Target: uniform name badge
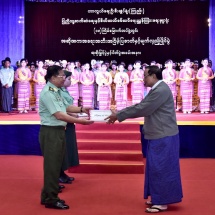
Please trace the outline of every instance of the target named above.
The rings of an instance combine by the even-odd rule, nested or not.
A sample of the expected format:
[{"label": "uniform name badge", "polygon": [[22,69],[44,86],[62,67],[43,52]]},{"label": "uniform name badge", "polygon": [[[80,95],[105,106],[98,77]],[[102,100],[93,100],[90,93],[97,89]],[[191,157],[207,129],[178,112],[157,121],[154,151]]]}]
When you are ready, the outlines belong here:
[{"label": "uniform name badge", "polygon": [[112,114],[111,110],[90,110],[90,120],[100,122],[106,122],[105,118],[106,118]]}]

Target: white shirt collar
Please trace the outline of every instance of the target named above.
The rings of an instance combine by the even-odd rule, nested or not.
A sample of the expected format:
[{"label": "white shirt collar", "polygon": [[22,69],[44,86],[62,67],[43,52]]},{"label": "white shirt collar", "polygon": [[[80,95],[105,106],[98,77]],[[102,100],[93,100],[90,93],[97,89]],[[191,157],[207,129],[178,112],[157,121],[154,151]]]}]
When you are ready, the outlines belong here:
[{"label": "white shirt collar", "polygon": [[162,80],[157,81],[159,82],[155,82],[157,83],[153,85],[151,89],[152,89],[152,90],[156,87],[162,82],[164,81]]}]

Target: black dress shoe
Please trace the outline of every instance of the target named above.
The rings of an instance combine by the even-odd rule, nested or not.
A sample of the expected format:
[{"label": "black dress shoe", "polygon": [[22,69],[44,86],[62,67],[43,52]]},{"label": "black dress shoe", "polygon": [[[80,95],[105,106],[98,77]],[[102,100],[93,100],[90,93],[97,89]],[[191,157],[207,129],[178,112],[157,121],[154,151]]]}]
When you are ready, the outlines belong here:
[{"label": "black dress shoe", "polygon": [[62,193],[62,189],[59,188],[58,191],[58,193]]},{"label": "black dress shoe", "polygon": [[59,189],[64,189],[66,187],[63,185],[59,185]]},{"label": "black dress shoe", "polygon": [[59,183],[70,184],[73,182],[67,178],[64,177],[60,177],[59,179]]},{"label": "black dress shoe", "polygon": [[[41,200],[41,205],[45,205],[46,203],[46,201],[45,200]],[[58,202],[62,202],[60,203],[65,204],[65,200],[59,199]]]},{"label": "black dress shoe", "polygon": [[63,209],[61,210],[68,209],[69,209],[69,206],[59,201],[58,201],[54,203],[46,203],[45,206],[46,208],[59,209]]},{"label": "black dress shoe", "polygon": [[73,181],[76,179],[73,177],[68,177],[68,180]]}]

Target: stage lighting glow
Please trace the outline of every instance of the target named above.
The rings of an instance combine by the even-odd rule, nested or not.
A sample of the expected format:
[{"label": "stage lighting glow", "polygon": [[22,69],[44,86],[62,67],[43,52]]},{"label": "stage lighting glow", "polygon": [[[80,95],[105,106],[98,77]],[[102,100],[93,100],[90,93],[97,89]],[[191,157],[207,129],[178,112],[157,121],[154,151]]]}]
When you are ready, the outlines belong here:
[{"label": "stage lighting glow", "polygon": [[209,27],[213,24],[211,24],[211,19],[210,18],[206,21],[208,21],[208,25]]}]

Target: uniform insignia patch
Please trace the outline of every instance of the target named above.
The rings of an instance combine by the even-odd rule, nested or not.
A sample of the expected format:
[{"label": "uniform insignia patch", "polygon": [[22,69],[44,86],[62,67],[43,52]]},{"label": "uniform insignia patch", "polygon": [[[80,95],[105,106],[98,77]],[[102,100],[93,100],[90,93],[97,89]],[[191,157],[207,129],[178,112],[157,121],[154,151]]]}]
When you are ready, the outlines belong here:
[{"label": "uniform insignia patch", "polygon": [[53,91],[55,90],[51,87],[49,87],[49,91],[55,92]]},{"label": "uniform insignia patch", "polygon": [[55,92],[59,91],[57,89],[50,87],[49,86],[49,91]]}]

